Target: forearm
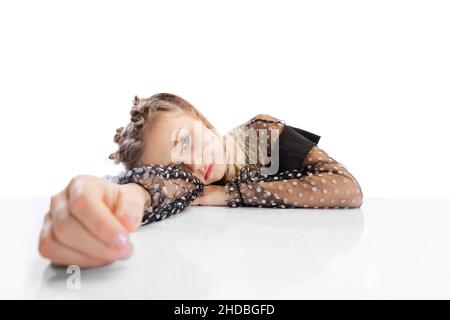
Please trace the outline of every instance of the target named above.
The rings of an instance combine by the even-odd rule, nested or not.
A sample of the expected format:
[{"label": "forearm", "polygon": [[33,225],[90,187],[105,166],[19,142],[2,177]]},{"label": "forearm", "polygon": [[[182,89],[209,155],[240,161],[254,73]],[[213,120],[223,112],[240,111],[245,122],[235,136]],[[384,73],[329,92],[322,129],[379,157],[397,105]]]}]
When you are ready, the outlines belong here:
[{"label": "forearm", "polygon": [[134,190],[135,194],[139,197],[144,197],[146,203],[142,223],[143,225],[164,219],[170,216],[181,212],[199,195],[203,188],[203,183],[190,172],[181,170],[177,164],[169,166],[157,165],[143,165],[123,172],[117,176],[107,179],[113,182],[124,185]]},{"label": "forearm", "polygon": [[148,203],[147,201],[151,200],[150,199],[150,195],[144,187],[136,183],[129,183],[124,186],[126,186],[131,189],[135,193],[137,197],[144,199],[144,203]]},{"label": "forearm", "polygon": [[350,207],[361,207],[363,199],[362,192],[359,184],[346,168],[330,157],[318,147],[314,147],[308,154],[302,170],[295,170],[281,173],[273,177],[266,178],[256,177],[248,177],[253,171],[242,172],[241,180],[228,186],[230,193],[234,199],[230,206],[250,206],[286,208],[291,207],[333,208]]}]

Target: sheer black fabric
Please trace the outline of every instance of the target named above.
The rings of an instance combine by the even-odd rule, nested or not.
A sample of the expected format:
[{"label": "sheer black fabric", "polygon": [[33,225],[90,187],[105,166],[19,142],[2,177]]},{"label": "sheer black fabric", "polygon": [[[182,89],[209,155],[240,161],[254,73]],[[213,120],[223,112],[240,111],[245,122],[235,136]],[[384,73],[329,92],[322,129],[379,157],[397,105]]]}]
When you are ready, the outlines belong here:
[{"label": "sheer black fabric", "polygon": [[[258,115],[246,124],[247,128],[258,129],[271,129],[282,130],[278,137],[279,153],[279,168],[277,174],[267,175],[261,174],[261,168],[255,168],[251,166],[243,166],[233,179],[225,184],[230,196],[226,204],[231,207],[246,206],[287,208],[297,207],[310,208],[348,208],[361,206],[363,199],[360,185],[344,166],[331,157],[317,145],[321,137],[311,132],[286,125],[283,121],[268,115]],[[272,154],[270,149],[267,154]]]},{"label": "sheer black fabric", "polygon": [[[228,195],[226,205],[230,207],[249,206],[279,208],[349,208],[361,206],[363,201],[362,191],[359,184],[347,168],[331,157],[317,145],[321,137],[314,133],[287,125],[282,121],[268,115],[258,115],[242,125],[246,128],[253,129],[277,129],[280,133],[277,138],[279,167],[275,174],[263,174],[261,169],[253,166],[243,166],[231,180],[219,184],[223,185]],[[117,177],[103,176],[106,180],[121,184],[133,182],[141,185],[150,193],[150,201],[146,206],[142,225],[164,219],[170,216],[181,212],[193,202],[202,192],[204,185],[190,172],[182,170],[177,163],[169,166],[157,165],[149,165],[137,167],[122,173]],[[267,154],[273,156],[271,143],[267,143]],[[270,134],[267,139],[271,139]]]},{"label": "sheer black fabric", "polygon": [[149,202],[145,205],[145,210],[142,223],[144,225],[164,219],[170,216],[181,212],[195,200],[201,193],[204,186],[197,177],[190,172],[182,170],[178,164],[168,165],[170,166],[156,165],[151,165],[139,166],[129,170],[124,171],[117,176],[104,176],[103,178],[108,181],[120,184],[133,183],[137,183],[146,189],[150,196]]}]

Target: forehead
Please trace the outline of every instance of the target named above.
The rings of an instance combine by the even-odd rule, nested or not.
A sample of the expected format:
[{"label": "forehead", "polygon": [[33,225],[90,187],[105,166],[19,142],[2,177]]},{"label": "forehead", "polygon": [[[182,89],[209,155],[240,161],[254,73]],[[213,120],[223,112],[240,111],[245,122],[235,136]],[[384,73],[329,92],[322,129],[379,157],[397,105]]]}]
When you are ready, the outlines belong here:
[{"label": "forehead", "polygon": [[174,134],[186,132],[186,130],[191,131],[195,124],[198,123],[198,119],[187,113],[180,110],[181,111],[160,112],[153,115],[149,118],[144,133],[144,151],[141,160],[144,164],[161,164],[166,165],[172,162],[171,155],[173,143],[177,136]]}]

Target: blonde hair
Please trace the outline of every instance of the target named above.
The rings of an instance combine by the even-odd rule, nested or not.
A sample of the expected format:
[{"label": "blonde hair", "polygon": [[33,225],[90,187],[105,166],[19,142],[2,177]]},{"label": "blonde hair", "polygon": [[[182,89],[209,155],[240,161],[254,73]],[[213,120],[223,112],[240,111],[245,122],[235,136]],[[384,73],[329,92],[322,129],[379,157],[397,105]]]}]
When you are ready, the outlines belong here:
[{"label": "blonde hair", "polygon": [[260,160],[264,156],[261,148],[257,148],[251,143],[258,142],[258,139],[254,140],[250,136],[252,132],[252,128],[247,126],[248,122],[243,124],[232,129],[224,136],[227,151],[226,153],[227,157],[226,161],[227,165],[223,181],[230,180],[234,178],[241,168],[246,167],[257,169],[261,168],[264,164]]}]

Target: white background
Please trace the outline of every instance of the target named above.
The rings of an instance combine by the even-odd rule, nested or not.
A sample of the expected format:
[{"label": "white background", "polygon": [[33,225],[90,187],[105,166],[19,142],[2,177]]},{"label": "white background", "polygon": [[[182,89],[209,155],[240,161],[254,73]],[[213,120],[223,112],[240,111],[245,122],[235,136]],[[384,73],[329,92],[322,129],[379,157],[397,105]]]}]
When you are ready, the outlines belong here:
[{"label": "white background", "polygon": [[116,149],[112,139],[116,128],[128,123],[132,97],[136,94],[145,97],[157,92],[170,92],[180,95],[198,107],[223,133],[259,113],[268,113],[285,120],[290,124],[322,135],[320,146],[349,169],[360,180],[365,197],[390,197],[447,196],[450,171],[447,166],[449,155],[447,139],[450,135],[447,112],[450,105],[450,1],[304,1],[110,1],[4,1],[0,2],[0,95],[1,173],[0,196],[48,196],[61,190],[72,176],[79,174],[103,175],[117,172],[120,168],[110,163],[107,156]]}]

